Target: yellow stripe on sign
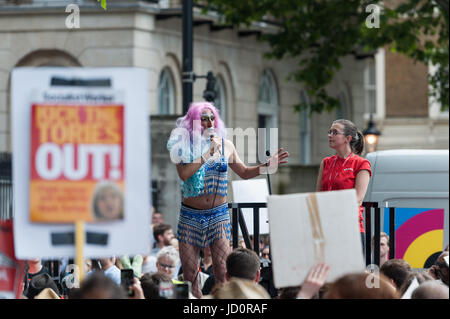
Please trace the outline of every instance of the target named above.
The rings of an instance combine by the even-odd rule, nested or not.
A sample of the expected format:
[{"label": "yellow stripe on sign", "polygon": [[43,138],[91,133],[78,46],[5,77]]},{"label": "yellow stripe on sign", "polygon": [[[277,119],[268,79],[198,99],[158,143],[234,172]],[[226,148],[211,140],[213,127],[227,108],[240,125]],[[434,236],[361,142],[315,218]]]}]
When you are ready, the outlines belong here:
[{"label": "yellow stripe on sign", "polygon": [[443,229],[430,231],[420,236],[413,241],[404,254],[403,259],[407,261],[413,268],[423,268],[426,261],[431,255],[437,252],[442,251],[443,241],[443,230]]}]

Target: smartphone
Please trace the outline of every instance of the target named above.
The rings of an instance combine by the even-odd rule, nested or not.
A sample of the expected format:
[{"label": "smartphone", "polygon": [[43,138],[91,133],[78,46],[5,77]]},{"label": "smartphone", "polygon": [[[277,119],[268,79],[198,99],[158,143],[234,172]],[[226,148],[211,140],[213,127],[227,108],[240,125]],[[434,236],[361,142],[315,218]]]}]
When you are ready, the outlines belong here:
[{"label": "smartphone", "polygon": [[180,284],[176,284],[174,285],[175,295],[176,299],[189,299],[190,285],[189,281],[185,283]]},{"label": "smartphone", "polygon": [[132,269],[122,269],[121,272],[121,284],[122,288],[126,291],[128,296],[131,297],[135,296],[134,295],[134,291],[132,288],[132,287],[134,283],[134,273]]}]

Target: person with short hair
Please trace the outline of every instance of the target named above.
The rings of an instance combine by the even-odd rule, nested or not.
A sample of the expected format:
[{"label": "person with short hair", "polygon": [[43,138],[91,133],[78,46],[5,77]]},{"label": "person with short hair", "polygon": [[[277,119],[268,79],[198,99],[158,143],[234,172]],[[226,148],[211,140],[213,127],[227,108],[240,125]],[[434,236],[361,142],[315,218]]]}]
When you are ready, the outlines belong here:
[{"label": "person with short hair", "polygon": [[176,270],[179,262],[179,255],[177,250],[172,246],[166,246],[161,249],[158,253],[156,257],[157,258],[156,265],[158,272],[166,273],[167,274],[172,277],[176,277],[175,268]]},{"label": "person with short hair", "polygon": [[158,211],[154,211],[152,215],[152,222],[151,220],[152,225],[156,225],[164,223],[163,213],[162,215],[162,213]]},{"label": "person with short hair", "polygon": [[161,282],[166,282],[171,283],[171,276],[164,272],[158,272],[156,273],[150,273],[144,274],[141,278],[141,284],[145,298],[146,299],[162,299],[159,293],[159,286]]},{"label": "person with short hair", "polygon": [[[380,268],[388,259],[389,261],[389,236],[384,232],[380,232]],[[375,237],[373,237],[372,240],[372,249],[373,253],[375,251],[374,249]]]},{"label": "person with short hair", "polygon": [[56,284],[53,280],[48,273],[42,273],[32,277],[29,284],[28,288],[24,295],[29,299],[33,299],[46,289],[50,289],[55,293],[56,293],[59,299],[61,296],[60,292]]},{"label": "person with short hair", "polygon": [[115,257],[109,257],[111,258],[107,258],[99,259],[104,275],[109,278],[119,286],[120,286],[121,282],[121,272],[119,268],[115,265],[116,259]]},{"label": "person with short hair", "polygon": [[449,287],[441,283],[434,281],[426,281],[419,285],[419,287],[414,290],[411,296],[411,299],[449,299]]},{"label": "person with short hair", "polygon": [[408,277],[408,275],[412,272],[412,268],[406,260],[400,259],[393,259],[385,262],[380,269],[380,273],[387,277],[388,279],[395,288],[399,290]]},{"label": "person with short hair", "polygon": [[428,271],[428,272],[432,277],[448,286],[449,286],[449,266],[446,262],[444,258],[444,257],[449,256],[449,252],[447,251],[443,251],[436,260],[434,264]]},{"label": "person with short hair", "polygon": [[110,278],[106,276],[103,272],[96,271],[84,280],[82,281],[79,289],[72,295],[70,299],[128,299],[125,291]]},{"label": "person with short hair", "polygon": [[214,291],[213,296],[216,299],[269,299],[270,296],[264,287],[259,284],[260,276],[260,258],[254,251],[246,248],[239,247],[232,251],[228,256],[226,262],[226,277],[227,281],[225,284],[221,285]]},{"label": "person with short hair", "polygon": [[175,238],[172,227],[171,225],[163,223],[159,224],[158,224],[153,227],[153,235],[156,242],[156,247],[151,251],[151,255],[155,255],[164,247],[169,246],[171,245],[171,241],[174,237]]},{"label": "person with short hair", "polygon": [[257,254],[252,250],[245,248],[237,248],[228,255],[226,262],[226,279],[230,281],[230,278],[235,277],[254,281],[259,283],[260,275],[260,260]]}]

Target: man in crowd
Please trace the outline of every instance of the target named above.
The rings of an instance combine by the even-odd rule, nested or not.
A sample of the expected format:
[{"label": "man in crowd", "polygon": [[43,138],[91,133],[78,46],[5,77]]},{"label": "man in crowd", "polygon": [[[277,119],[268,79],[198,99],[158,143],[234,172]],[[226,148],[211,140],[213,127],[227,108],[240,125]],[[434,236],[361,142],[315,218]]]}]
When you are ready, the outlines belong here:
[{"label": "man in crowd", "polygon": [[31,259],[27,260],[27,267],[28,267],[24,277],[24,294],[26,294],[31,281],[33,277],[43,274],[49,274],[49,272],[47,268],[42,265],[42,261],[39,257],[35,259]]},{"label": "man in crowd", "polygon": [[153,235],[156,242],[156,247],[152,249],[151,254],[152,255],[156,256],[156,255],[163,247],[172,245],[171,244],[171,240],[175,237],[173,231],[172,226],[168,224],[161,223],[154,226],[153,231]]},{"label": "man in crowd", "polygon": [[[387,261],[389,260],[389,237],[385,232],[381,232],[380,235],[380,267]],[[374,253],[374,238],[372,238],[372,250]]]},{"label": "man in crowd", "polygon": [[412,272],[412,268],[406,260],[400,259],[393,259],[386,261],[380,269],[380,273],[388,278],[393,286],[394,286],[398,291],[408,277],[408,275]]},{"label": "man in crowd", "polygon": [[439,257],[437,259],[434,265],[430,268],[428,272],[432,277],[448,286],[449,286],[449,266],[447,262],[444,259],[449,257],[449,252],[447,251],[443,251]]},{"label": "man in crowd", "polygon": [[155,241],[156,247],[152,248],[149,256],[145,256],[143,261],[142,270],[142,274],[153,272],[157,272],[156,263],[156,257],[158,253],[162,248],[167,246],[171,246],[172,241],[175,237],[171,225],[162,223],[160,224],[153,225],[153,236]]},{"label": "man in crowd", "polygon": [[105,276],[109,278],[119,286],[120,286],[121,282],[121,272],[119,268],[115,265],[115,257],[101,259],[99,259],[103,271]]}]

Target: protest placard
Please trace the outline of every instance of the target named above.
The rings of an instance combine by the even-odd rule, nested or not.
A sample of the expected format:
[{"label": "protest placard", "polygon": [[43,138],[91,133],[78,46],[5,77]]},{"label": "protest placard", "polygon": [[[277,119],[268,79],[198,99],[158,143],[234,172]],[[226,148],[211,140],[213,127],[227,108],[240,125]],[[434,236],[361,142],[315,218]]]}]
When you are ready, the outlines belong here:
[{"label": "protest placard", "polygon": [[362,248],[361,237],[359,232],[358,209],[355,189],[338,191],[268,196],[268,206],[272,257],[274,276],[274,283],[277,288],[301,285],[313,265],[324,262],[330,266],[330,270],[327,281],[332,281],[346,273],[364,271],[365,267]]},{"label": "protest placard", "polygon": [[16,259],[14,251],[13,230],[13,224],[12,220],[0,220],[0,299],[15,299],[19,298],[23,288],[24,266],[24,262]]},{"label": "protest placard", "polygon": [[53,104],[37,103],[32,105],[31,114],[30,203],[30,218],[32,222],[60,222],[65,223],[80,220],[89,221],[123,219],[124,184],[123,123],[124,109],[123,105],[88,105],[84,103],[72,104]]},{"label": "protest placard", "polygon": [[[150,168],[150,152],[147,87],[148,75],[145,70],[134,68],[15,68],[12,74],[11,90],[12,114],[13,171],[16,256],[25,259],[36,258],[75,257],[75,229],[82,229],[85,238],[84,257],[103,257],[128,254],[144,254],[150,250]],[[86,224],[76,228],[75,223],[86,222]]]}]

